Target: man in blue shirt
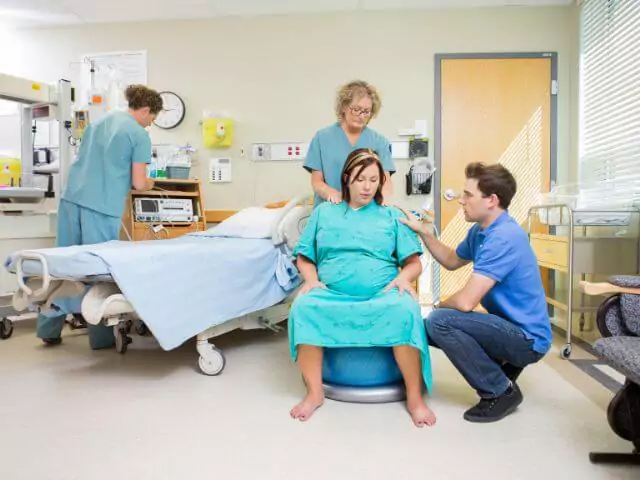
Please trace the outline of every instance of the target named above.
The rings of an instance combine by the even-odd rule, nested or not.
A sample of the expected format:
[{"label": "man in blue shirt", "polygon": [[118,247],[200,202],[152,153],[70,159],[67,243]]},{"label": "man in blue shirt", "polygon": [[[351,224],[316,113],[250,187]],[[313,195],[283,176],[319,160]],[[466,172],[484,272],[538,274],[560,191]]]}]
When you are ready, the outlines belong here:
[{"label": "man in blue shirt", "polygon": [[[447,270],[455,270],[473,262],[473,273],[464,287],[437,306],[424,322],[431,344],[441,349],[480,396],[480,402],[464,414],[465,419],[472,422],[490,422],[499,420],[513,412],[522,401],[522,394],[515,380],[526,365],[539,361],[551,347],[551,329],[539,267],[526,233],[507,211],[516,190],[516,180],[504,166],[474,163],[467,165],[465,190],[460,200],[466,221],[475,223],[462,243],[454,250],[441,243],[427,227],[408,214],[409,220],[400,220],[418,233],[435,259]],[[488,313],[473,312],[480,303]]]}]

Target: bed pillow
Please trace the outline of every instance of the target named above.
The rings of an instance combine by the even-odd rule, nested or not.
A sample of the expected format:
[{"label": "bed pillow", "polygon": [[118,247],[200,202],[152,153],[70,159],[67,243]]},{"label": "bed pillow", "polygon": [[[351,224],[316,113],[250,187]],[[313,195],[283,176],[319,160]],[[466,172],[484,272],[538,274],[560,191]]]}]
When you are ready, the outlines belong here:
[{"label": "bed pillow", "polygon": [[250,207],[242,210],[211,229],[208,230],[208,236],[258,239],[265,238],[271,238],[274,225],[278,220],[282,213],[282,208],[272,209],[257,207]]}]

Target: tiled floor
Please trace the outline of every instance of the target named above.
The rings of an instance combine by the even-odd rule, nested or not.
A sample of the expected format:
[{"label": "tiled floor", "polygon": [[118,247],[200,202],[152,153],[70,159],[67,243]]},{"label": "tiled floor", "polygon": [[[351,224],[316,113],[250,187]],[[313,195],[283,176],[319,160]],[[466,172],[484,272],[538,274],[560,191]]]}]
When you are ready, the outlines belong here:
[{"label": "tiled floor", "polygon": [[[526,399],[515,414],[496,424],[480,425],[464,422],[461,414],[478,399],[440,351],[433,350],[435,389],[428,401],[438,416],[436,427],[420,430],[413,426],[402,404],[357,405],[328,401],[306,425],[290,420],[288,411],[304,392],[298,371],[289,359],[286,333],[254,332],[233,332],[218,339],[217,345],[225,351],[228,366],[220,377],[206,377],[197,371],[195,345],[192,341],[171,352],[160,351],[153,339],[135,337],[126,356],[111,351],[91,352],[84,331],[66,332],[63,345],[45,349],[35,337],[32,321],[18,324],[13,338],[0,342],[1,384],[3,417],[0,423],[0,478],[9,480],[196,479],[210,478],[311,479],[524,479],[559,478],[582,479],[638,479],[639,469],[589,464],[588,451],[630,451],[630,444],[617,438],[607,425],[605,411],[612,392],[557,353],[563,341],[557,338],[552,352],[541,362],[525,370],[519,381]],[[576,359],[590,359],[579,347],[573,354]]]}]

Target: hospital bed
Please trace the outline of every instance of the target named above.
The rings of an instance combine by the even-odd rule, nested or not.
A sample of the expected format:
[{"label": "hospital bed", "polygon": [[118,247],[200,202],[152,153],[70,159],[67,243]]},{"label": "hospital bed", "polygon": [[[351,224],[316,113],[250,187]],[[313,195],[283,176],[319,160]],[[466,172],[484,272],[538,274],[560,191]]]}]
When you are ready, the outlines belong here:
[{"label": "hospital bed", "polygon": [[279,324],[287,319],[290,304],[301,280],[293,264],[292,251],[301,234],[312,209],[309,198],[295,198],[280,208],[272,209],[253,207],[241,211],[218,225],[203,232],[191,233],[175,239],[137,242],[116,241],[93,245],[18,251],[5,261],[5,268],[16,274],[19,287],[12,299],[13,307],[18,311],[49,309],[58,300],[86,293],[81,303],[81,312],[88,324],[113,327],[117,351],[124,354],[131,339],[129,335],[132,323],[137,322],[138,333],[151,332],[164,350],[173,349],[196,335],[199,368],[205,375],[218,375],[223,371],[226,361],[223,352],[210,343],[210,339],[236,329],[263,329],[280,330]]}]

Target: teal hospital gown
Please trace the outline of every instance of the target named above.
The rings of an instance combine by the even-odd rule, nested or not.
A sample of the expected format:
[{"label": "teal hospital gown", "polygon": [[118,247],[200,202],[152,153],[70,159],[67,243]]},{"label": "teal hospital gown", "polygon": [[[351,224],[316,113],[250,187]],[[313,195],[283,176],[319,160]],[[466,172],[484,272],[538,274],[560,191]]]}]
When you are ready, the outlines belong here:
[{"label": "teal hospital gown", "polygon": [[419,305],[407,292],[401,295],[396,288],[386,293],[381,292],[399,274],[398,269],[409,256],[422,253],[422,248],[416,234],[398,221],[402,214],[397,208],[379,206],[374,201],[356,211],[343,202],[337,205],[324,202],[315,209],[293,253],[306,257],[316,265],[319,279],[327,288],[314,289],[294,300],[289,317],[289,334],[291,354],[294,362],[297,358],[297,346],[302,344],[326,347],[357,347],[410,345],[421,352],[423,376],[427,390],[431,389],[431,367],[427,340]]},{"label": "teal hospital gown", "polygon": [[[368,148],[377,152],[380,158],[385,171],[393,174],[396,169],[391,156],[391,147],[385,137],[369,127],[365,127],[355,145],[351,144],[340,124],[336,122],[316,133],[311,142],[305,158],[304,167],[307,171],[322,171],[325,183],[336,190],[341,191],[341,173],[347,158],[352,151],[362,148]],[[325,201],[315,194],[314,205],[318,205]]]}]

